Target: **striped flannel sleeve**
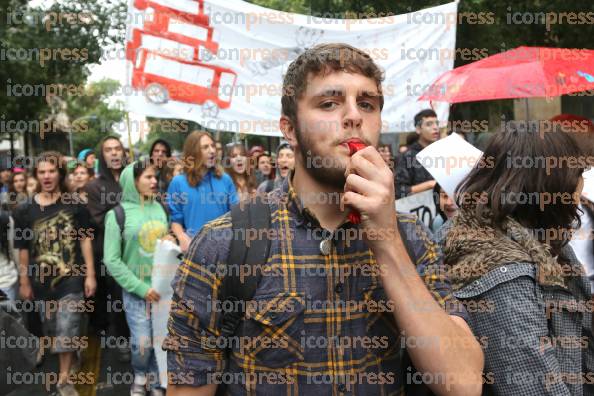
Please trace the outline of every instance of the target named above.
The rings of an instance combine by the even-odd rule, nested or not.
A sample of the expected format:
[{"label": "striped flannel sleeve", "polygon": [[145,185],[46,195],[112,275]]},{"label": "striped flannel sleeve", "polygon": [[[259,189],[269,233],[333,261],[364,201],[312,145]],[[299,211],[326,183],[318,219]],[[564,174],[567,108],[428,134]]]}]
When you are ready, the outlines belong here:
[{"label": "striped flannel sleeve", "polygon": [[404,233],[403,238],[407,239],[410,253],[413,257],[410,258],[416,266],[417,270],[433,297],[448,314],[453,315],[460,316],[468,322],[468,314],[461,302],[454,297],[452,287],[446,271],[441,250],[438,243],[434,241],[428,228],[414,215],[399,214],[399,220],[401,224],[401,229]]},{"label": "striped flannel sleeve", "polygon": [[168,334],[162,348],[167,351],[168,380],[170,384],[200,386],[212,383],[214,374],[223,372],[225,365],[225,353],[217,339],[220,335],[221,313],[218,303],[220,289],[231,241],[231,224],[230,213],[227,214],[205,225],[201,231],[193,239],[189,249],[178,269],[172,282],[173,296],[168,325]]}]

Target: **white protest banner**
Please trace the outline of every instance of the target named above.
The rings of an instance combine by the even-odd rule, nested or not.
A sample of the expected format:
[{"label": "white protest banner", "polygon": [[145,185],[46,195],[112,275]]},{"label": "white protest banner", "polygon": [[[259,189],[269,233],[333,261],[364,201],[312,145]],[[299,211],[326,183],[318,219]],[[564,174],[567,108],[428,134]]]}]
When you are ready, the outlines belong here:
[{"label": "white protest banner", "polygon": [[433,197],[433,190],[428,190],[423,192],[407,196],[396,201],[395,205],[398,212],[415,214],[429,229],[433,221],[437,214],[437,209]]},{"label": "white protest banner", "polygon": [[160,295],[160,301],[151,304],[151,320],[153,333],[154,347],[154,351],[156,358],[159,371],[161,386],[166,387],[167,381],[167,365],[166,352],[161,349],[163,341],[167,333],[167,324],[173,292],[171,285],[174,275],[180,263],[178,256],[181,252],[180,247],[171,241],[163,240],[157,240],[155,248],[151,278],[151,287],[157,291]]},{"label": "white protest banner", "polygon": [[[407,14],[353,19],[331,19],[276,11],[238,0],[130,0],[126,49],[128,82],[127,109],[132,112],[160,118],[176,118],[195,121],[207,128],[249,134],[280,136],[278,122],[281,112],[282,80],[289,64],[306,49],[321,43],[340,42],[350,44],[368,53],[385,72],[383,87],[385,102],[382,114],[382,132],[414,131],[412,116],[431,104],[416,101],[430,84],[441,74],[452,69],[455,56],[457,1]],[[448,120],[449,108],[447,103],[434,103],[439,120]]]},{"label": "white protest banner", "polygon": [[482,151],[476,148],[457,134],[453,133],[447,137],[439,140],[429,145],[417,154],[416,158],[423,167],[425,167],[437,182],[450,197],[454,198],[454,193],[456,188],[459,184],[470,172],[483,155]]}]

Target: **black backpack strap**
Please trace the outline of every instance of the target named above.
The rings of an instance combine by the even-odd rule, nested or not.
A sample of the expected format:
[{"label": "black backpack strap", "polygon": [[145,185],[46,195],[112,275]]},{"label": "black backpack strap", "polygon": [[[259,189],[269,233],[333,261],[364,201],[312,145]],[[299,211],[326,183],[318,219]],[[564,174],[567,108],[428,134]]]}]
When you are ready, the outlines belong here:
[{"label": "black backpack strap", "polygon": [[[231,301],[233,304],[222,304],[223,307],[231,307],[231,311],[224,311],[221,326],[221,336],[228,337],[233,335],[239,323],[245,314],[245,302],[251,300],[255,293],[262,275],[260,270],[262,265],[266,263],[270,249],[270,241],[266,232],[259,231],[271,229],[271,217],[269,205],[262,201],[261,197],[257,197],[253,202],[234,205],[231,210],[233,237],[227,262],[228,270],[226,275],[223,279],[222,290],[220,301]],[[242,265],[247,265],[253,267],[248,271],[240,271]],[[249,273],[242,279],[239,275]]]},{"label": "black backpack strap", "polygon": [[120,202],[112,209],[114,210],[115,218],[120,230],[121,240],[121,249],[120,253],[123,257],[124,251],[124,246],[125,241],[124,237],[125,225],[125,212],[123,207]]},{"label": "black backpack strap", "polygon": [[409,241],[406,237],[407,233],[402,224],[401,221],[397,220],[397,224],[398,230],[401,236],[401,238],[405,247],[406,251],[411,259],[411,262],[414,258],[413,254],[412,256],[413,251],[409,245]]},{"label": "black backpack strap", "polygon": [[165,212],[168,222],[170,217],[170,212],[168,207],[165,201],[165,198],[163,194],[159,193],[158,193],[155,199],[162,207]]},{"label": "black backpack strap", "polygon": [[125,227],[125,213],[124,209],[121,204],[117,204],[113,209],[114,210],[115,218],[120,230],[120,234],[122,235],[122,240],[123,238]]},{"label": "black backpack strap", "polygon": [[160,200],[159,199],[159,204],[160,204],[164,211],[166,216],[167,222],[169,222],[170,214],[169,210],[166,204]]},{"label": "black backpack strap", "polygon": [[[406,391],[406,395],[415,396],[430,396],[434,395],[425,383],[418,384],[405,382],[404,384]],[[414,260],[413,250],[409,240],[406,236],[407,234],[401,221],[397,220],[397,226],[407,253],[412,261]],[[414,374],[419,371],[414,366],[406,348],[405,348],[400,355],[400,367],[402,367],[403,372],[411,368]]]}]

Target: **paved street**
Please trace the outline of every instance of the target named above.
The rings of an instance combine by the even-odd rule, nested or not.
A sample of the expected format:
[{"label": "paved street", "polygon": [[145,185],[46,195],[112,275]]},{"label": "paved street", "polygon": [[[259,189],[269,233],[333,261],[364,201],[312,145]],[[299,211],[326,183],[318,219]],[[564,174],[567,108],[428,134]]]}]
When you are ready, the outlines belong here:
[{"label": "paved street", "polygon": [[[100,348],[101,338],[91,334],[89,338],[89,346],[82,356],[82,364],[77,376],[81,383],[75,386],[81,396],[129,396],[129,389],[133,376],[130,363],[119,363],[117,350],[112,348]],[[53,373],[58,371],[58,356],[47,354],[42,365],[32,372],[28,378],[35,378],[34,384],[27,384],[19,385],[17,389],[11,392],[8,396],[34,396],[57,395]]]}]

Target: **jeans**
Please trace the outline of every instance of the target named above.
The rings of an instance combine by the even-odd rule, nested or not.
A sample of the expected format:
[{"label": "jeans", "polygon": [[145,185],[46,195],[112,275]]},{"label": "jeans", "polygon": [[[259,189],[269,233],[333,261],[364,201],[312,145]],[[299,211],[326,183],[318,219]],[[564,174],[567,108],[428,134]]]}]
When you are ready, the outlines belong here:
[{"label": "jeans", "polygon": [[44,335],[52,337],[51,353],[56,353],[75,352],[81,349],[81,342],[78,341],[83,334],[82,327],[84,314],[74,307],[80,306],[80,301],[84,301],[83,292],[69,293],[57,300],[37,300],[36,303],[40,313]]},{"label": "jeans", "polygon": [[150,307],[145,300],[133,294],[123,291],[123,301],[126,318],[130,330],[131,358],[131,362],[135,377],[135,379],[142,378],[146,378],[150,386],[150,390],[160,386],[157,362],[153,348],[152,335],[152,323],[150,315]]},{"label": "jeans", "polygon": [[15,302],[18,294],[18,289],[19,283],[18,280],[15,284],[7,288],[0,288],[7,296],[7,297],[10,301]]}]

